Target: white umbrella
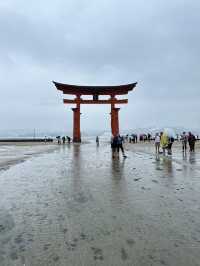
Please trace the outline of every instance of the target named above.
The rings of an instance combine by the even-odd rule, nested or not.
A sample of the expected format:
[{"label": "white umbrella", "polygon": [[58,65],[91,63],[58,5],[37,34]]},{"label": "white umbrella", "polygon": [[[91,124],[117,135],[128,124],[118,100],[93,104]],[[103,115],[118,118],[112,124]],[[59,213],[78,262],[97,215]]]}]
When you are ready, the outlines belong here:
[{"label": "white umbrella", "polygon": [[172,137],[175,138],[176,136],[176,134],[174,130],[170,128],[166,128],[165,127],[164,132],[168,137]]}]

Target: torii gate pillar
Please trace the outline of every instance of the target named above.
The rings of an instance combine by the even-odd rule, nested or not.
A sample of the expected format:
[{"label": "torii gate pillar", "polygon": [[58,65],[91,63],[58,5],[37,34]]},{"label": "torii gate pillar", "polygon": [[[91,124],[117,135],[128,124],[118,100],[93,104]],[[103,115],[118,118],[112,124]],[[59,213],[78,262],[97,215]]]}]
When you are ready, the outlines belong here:
[{"label": "torii gate pillar", "polygon": [[115,136],[119,134],[119,114],[118,116],[120,108],[111,107],[111,127],[112,135]]},{"label": "torii gate pillar", "polygon": [[72,108],[73,114],[73,142],[81,142],[81,138],[80,125],[80,106],[75,107],[77,108]]}]

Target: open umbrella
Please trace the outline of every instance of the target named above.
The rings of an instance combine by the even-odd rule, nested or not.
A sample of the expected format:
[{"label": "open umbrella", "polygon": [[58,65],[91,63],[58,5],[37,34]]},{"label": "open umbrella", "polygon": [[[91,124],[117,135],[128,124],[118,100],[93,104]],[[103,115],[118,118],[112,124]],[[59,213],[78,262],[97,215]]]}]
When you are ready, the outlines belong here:
[{"label": "open umbrella", "polygon": [[165,133],[168,137],[172,137],[175,138],[176,136],[176,134],[174,130],[170,128],[165,128],[164,131],[164,135]]}]

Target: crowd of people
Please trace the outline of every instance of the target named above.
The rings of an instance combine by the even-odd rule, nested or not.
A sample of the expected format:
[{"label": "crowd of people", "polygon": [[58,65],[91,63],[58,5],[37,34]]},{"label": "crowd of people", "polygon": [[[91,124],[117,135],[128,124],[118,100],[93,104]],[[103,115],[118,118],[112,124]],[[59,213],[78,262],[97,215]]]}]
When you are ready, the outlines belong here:
[{"label": "crowd of people", "polygon": [[167,151],[168,155],[171,155],[172,153],[172,146],[175,140],[173,136],[169,136],[168,134],[162,132],[159,134],[160,133],[156,133],[155,141],[156,153],[160,153],[160,145],[162,149],[162,153],[165,155]]},{"label": "crowd of people", "polygon": [[[196,136],[190,132],[186,133],[185,131],[181,134],[172,135],[167,132],[163,131],[165,132],[156,133],[154,137],[151,133],[145,134],[140,134],[139,137],[140,142],[147,142],[154,141],[156,154],[162,153],[165,154],[171,155],[172,153],[172,147],[175,140],[180,141],[181,141],[182,145],[182,151],[185,152],[187,151],[189,145],[189,149],[190,153],[195,151],[195,143],[199,138],[200,137]],[[132,134],[130,135],[126,135],[125,139],[131,143],[136,143],[137,139],[136,134]]]},{"label": "crowd of people", "polygon": [[113,158],[118,157],[119,157],[119,152],[121,151],[124,158],[128,157],[125,154],[123,146],[124,138],[124,137],[118,134],[119,135],[113,136],[111,138],[111,142],[112,156]]},{"label": "crowd of people", "polygon": [[[119,134],[111,137],[112,158],[119,157],[120,150],[124,158],[126,158],[126,157],[123,145],[124,142],[134,143],[138,143],[138,138],[140,142],[144,142],[148,141],[149,142],[153,141],[155,145],[155,150],[156,154],[160,154],[161,152],[164,156],[166,154],[171,155],[172,153],[172,147],[175,140],[180,141],[181,141],[182,145],[182,150],[185,154],[189,145],[189,151],[194,153],[195,149],[195,143],[199,138],[200,137],[196,136],[190,132],[186,133],[186,132],[181,133],[183,134],[176,134],[176,137],[164,131],[165,132],[156,133],[154,137],[151,133],[145,134],[139,134],[141,135],[133,134],[128,134],[124,136],[123,136]],[[58,144],[62,144],[69,143],[71,142],[71,138],[68,136],[57,136],[56,138]],[[96,145],[99,146],[99,136],[96,136]]]},{"label": "crowd of people", "polygon": [[[167,150],[168,155],[171,155],[172,153],[172,146],[175,140],[176,139],[172,136],[169,136],[167,133],[163,132],[159,133],[156,133],[155,140],[155,147],[156,153],[160,153],[160,146],[162,149],[162,153],[165,154]],[[190,152],[194,152],[195,150],[195,143],[197,139],[191,132],[187,132],[189,133],[187,135],[186,132],[183,132],[179,139],[178,137],[177,140],[180,140],[182,143],[182,151],[185,153],[187,150],[188,143],[189,145],[189,150]]]},{"label": "crowd of people", "polygon": [[67,140],[67,143],[70,143],[71,142],[71,138],[68,136],[64,136],[60,137],[62,136],[57,136],[56,139],[57,139],[57,143],[60,144],[65,144]]},{"label": "crowd of people", "polygon": [[195,150],[195,146],[196,138],[190,131],[188,135],[187,136],[185,132],[183,132],[182,141],[182,146],[183,152],[186,152],[187,148],[187,143],[188,143],[190,148],[190,152],[194,152]]}]

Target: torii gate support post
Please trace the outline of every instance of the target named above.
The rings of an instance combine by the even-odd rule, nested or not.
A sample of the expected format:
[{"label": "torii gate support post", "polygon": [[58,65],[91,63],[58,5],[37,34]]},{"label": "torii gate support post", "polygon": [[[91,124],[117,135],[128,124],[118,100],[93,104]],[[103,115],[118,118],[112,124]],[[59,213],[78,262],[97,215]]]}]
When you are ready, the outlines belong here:
[{"label": "torii gate support post", "polygon": [[80,96],[77,96],[77,100],[78,102],[76,108],[72,108],[73,114],[73,142],[81,142],[81,138],[80,125],[80,114],[81,116],[80,109]]},{"label": "torii gate support post", "polygon": [[119,114],[118,116],[120,108],[115,108],[115,107],[111,109],[111,127],[112,135],[115,136],[119,134]]},{"label": "torii gate support post", "polygon": [[80,124],[80,107],[78,108],[77,106],[76,108],[72,108],[73,112],[73,142],[81,142]]},{"label": "torii gate support post", "polygon": [[115,136],[119,134],[119,112],[120,108],[111,107],[111,131],[113,136]]},{"label": "torii gate support post", "polygon": [[120,108],[116,108],[115,105],[116,100],[115,95],[111,95],[111,99],[110,97],[111,103],[111,129],[112,135],[115,136],[119,134],[119,113],[118,115]]}]

